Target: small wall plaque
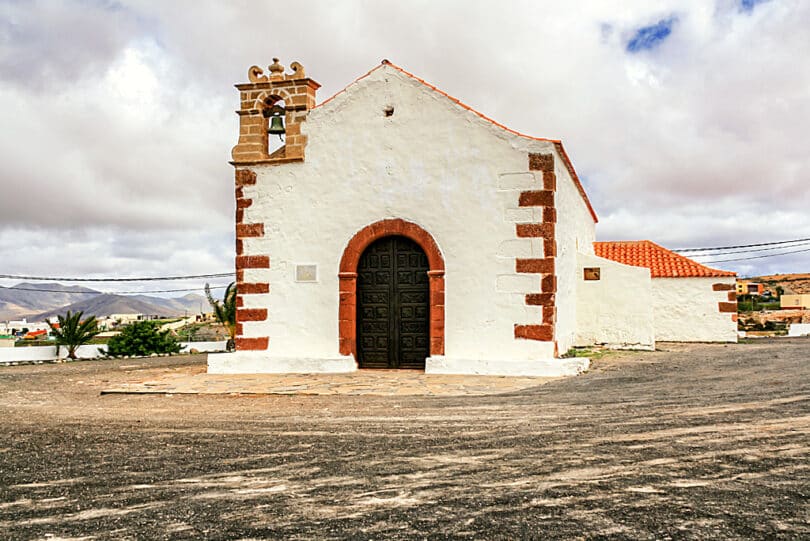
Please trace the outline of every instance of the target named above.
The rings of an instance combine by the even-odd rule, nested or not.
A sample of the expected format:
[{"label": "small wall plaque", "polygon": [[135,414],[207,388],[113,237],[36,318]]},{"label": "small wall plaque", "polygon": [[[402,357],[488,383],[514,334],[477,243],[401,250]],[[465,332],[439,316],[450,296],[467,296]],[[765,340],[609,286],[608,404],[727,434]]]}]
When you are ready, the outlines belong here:
[{"label": "small wall plaque", "polygon": [[591,267],[589,268],[584,268],[584,280],[589,281],[596,281],[600,280],[600,267]]},{"label": "small wall plaque", "polygon": [[317,265],[311,264],[306,264],[304,265],[296,265],[295,282],[317,282]]}]

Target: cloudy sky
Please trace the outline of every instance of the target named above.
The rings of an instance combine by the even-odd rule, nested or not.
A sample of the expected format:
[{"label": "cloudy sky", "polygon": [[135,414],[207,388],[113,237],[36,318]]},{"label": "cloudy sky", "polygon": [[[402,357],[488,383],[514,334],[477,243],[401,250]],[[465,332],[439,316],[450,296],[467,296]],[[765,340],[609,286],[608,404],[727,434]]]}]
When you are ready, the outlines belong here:
[{"label": "cloudy sky", "polygon": [[[233,269],[233,175],[228,156],[237,136],[237,94],[232,84],[245,81],[247,67],[280,57],[285,65],[297,59],[320,84],[319,102],[387,58],[501,122],[524,133],[563,140],[600,216],[599,240],[649,238],[670,248],[739,245],[810,237],[810,158],[806,132],[810,127],[810,2],[799,0],[741,0],[419,1],[223,2],[143,0],[0,0],[0,179],[0,274],[60,276],[140,276],[215,273]],[[786,249],[707,257],[705,261],[797,252],[789,255],[715,264],[745,274],[810,271],[810,242]],[[121,285],[121,289],[196,286],[198,282]]]}]

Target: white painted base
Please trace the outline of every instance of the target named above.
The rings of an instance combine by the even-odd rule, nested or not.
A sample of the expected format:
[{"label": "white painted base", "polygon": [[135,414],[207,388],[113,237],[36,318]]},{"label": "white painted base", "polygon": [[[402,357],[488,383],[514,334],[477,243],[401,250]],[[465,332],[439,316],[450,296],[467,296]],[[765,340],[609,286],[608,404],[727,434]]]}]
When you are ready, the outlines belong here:
[{"label": "white painted base", "polygon": [[794,323],[789,326],[788,336],[792,337],[805,336],[810,335],[810,324],[802,324]]},{"label": "white painted base", "polygon": [[230,353],[208,354],[208,374],[247,374],[270,373],[345,373],[357,371],[357,364],[352,356],[344,356],[333,358],[318,358],[274,357],[263,351],[238,351]]},{"label": "white painted base", "polygon": [[548,377],[576,375],[584,371],[589,367],[590,361],[586,358],[558,358],[527,360],[475,360],[452,358],[441,356],[433,356],[426,359],[426,374],[458,374],[512,376],[533,376]]}]

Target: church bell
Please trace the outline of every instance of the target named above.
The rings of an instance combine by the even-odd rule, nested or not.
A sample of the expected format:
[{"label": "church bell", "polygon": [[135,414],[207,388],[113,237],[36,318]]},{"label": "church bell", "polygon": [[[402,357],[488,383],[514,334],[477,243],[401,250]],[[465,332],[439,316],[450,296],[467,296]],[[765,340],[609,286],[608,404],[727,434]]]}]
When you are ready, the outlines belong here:
[{"label": "church bell", "polygon": [[282,135],[285,134],[284,119],[283,121],[284,108],[279,106],[273,106],[269,111],[269,121],[268,134],[274,135],[278,135],[282,141]]}]

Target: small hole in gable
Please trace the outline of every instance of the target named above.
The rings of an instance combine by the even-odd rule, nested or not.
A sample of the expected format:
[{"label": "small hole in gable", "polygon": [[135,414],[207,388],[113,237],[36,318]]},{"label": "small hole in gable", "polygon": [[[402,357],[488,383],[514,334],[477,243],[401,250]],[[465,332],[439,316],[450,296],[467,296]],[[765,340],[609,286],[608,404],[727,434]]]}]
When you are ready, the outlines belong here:
[{"label": "small hole in gable", "polygon": [[394,113],[394,107],[389,105],[384,108],[384,115],[387,117],[391,117]]}]

